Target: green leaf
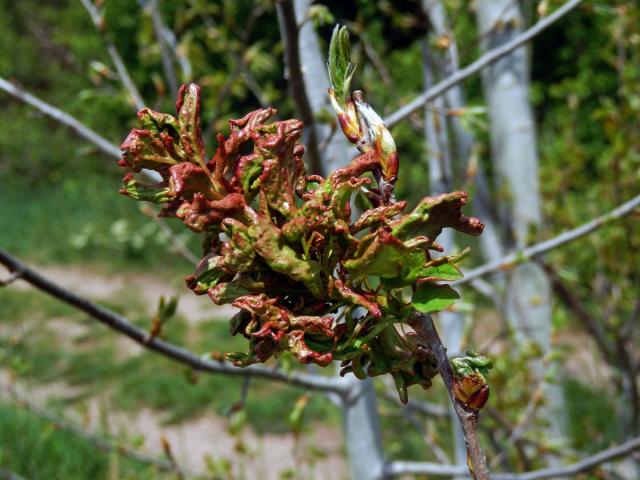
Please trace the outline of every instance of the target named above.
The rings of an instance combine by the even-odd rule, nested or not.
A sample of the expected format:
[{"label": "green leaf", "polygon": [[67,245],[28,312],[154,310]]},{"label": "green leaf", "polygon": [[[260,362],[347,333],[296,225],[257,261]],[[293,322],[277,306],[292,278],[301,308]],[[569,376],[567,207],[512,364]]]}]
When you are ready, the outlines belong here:
[{"label": "green leaf", "polygon": [[333,31],[329,49],[328,65],[327,64],[332,87],[336,93],[338,100],[343,104],[349,92],[351,79],[355,70],[355,65],[350,63],[350,46],[349,33],[347,27],[336,25]]},{"label": "green leaf", "polygon": [[416,249],[409,252],[404,256],[402,263],[402,269],[400,275],[391,279],[381,278],[382,283],[389,288],[397,288],[413,284],[418,277],[422,276],[422,268],[425,262],[426,257],[423,251]]},{"label": "green leaf", "polygon": [[439,281],[454,281],[463,278],[463,274],[458,268],[458,267],[451,263],[444,263],[439,265],[431,266],[425,268],[419,273],[418,277],[426,277],[430,280]]},{"label": "green leaf", "polygon": [[446,309],[455,303],[455,300],[459,298],[459,294],[447,285],[436,285],[428,283],[424,283],[418,286],[413,296],[412,303],[415,309],[423,313],[432,313],[441,311]]}]

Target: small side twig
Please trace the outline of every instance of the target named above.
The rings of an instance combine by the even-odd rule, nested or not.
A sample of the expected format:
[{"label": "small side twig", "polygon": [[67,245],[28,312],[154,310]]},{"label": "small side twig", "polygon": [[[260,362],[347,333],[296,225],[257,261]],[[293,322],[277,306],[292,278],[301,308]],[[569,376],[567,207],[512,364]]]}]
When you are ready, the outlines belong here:
[{"label": "small side twig", "polygon": [[138,89],[130,76],[123,60],[114,43],[106,36],[104,20],[98,9],[91,0],[80,0],[82,4],[89,14],[94,25],[100,34],[122,84],[126,89],[135,105],[138,110],[144,108],[144,101]]},{"label": "small side twig", "polygon": [[150,14],[156,39],[161,48],[161,57],[164,73],[170,90],[174,97],[178,91],[178,82],[176,78],[171,52],[165,38],[164,31],[166,28],[162,19],[161,13],[159,9],[159,0],[150,0],[147,5],[147,8]]}]

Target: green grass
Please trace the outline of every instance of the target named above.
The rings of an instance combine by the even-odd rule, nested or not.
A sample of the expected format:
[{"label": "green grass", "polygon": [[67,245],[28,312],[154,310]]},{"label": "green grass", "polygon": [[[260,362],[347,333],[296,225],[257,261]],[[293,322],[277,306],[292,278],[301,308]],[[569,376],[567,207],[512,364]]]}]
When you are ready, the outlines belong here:
[{"label": "green grass", "polygon": [[[167,423],[178,422],[210,413],[227,416],[241,399],[243,378],[195,373],[183,366],[150,351],[127,357],[117,347],[118,334],[38,292],[6,289],[0,291],[0,322],[9,321],[15,334],[0,336],[0,359],[21,376],[37,382],[63,381],[81,390],[80,398],[101,391],[112,395],[113,406],[133,412],[147,406],[160,411]],[[288,415],[299,396],[304,393],[299,389],[269,382],[251,379],[246,403],[247,418],[252,427],[259,432],[291,432]],[[227,351],[242,351],[247,348],[245,339],[239,336],[232,337],[228,330],[228,322],[216,320],[190,325],[177,315],[165,325],[163,335],[172,342],[189,347],[196,352]],[[106,306],[125,315],[142,328],[148,328],[149,320],[139,299],[123,294],[108,302]],[[53,331],[47,325],[46,318],[69,318],[69,322],[79,322],[86,327],[86,332],[71,342],[71,349],[51,340],[64,335],[65,331]],[[322,396],[314,396],[305,409],[305,420],[338,423],[338,413]]]},{"label": "green grass", "polygon": [[594,452],[608,447],[620,441],[621,436],[619,418],[610,395],[605,391],[575,379],[569,379],[564,384],[564,391],[568,409],[570,434],[576,449],[589,452]]},{"label": "green grass", "polygon": [[0,466],[32,480],[69,480],[104,479],[117,478],[122,480],[131,479],[151,479],[170,478],[157,472],[155,468],[101,451],[71,433],[59,430],[46,421],[36,417],[28,412],[6,403],[0,403],[0,418],[2,419],[0,431]]},{"label": "green grass", "polygon": [[[0,191],[0,203],[3,207],[0,217],[0,247],[18,256],[42,263],[60,264],[69,262],[94,263],[116,270],[132,266],[151,266],[161,262],[163,269],[183,270],[188,264],[176,254],[167,255],[169,242],[152,220],[139,211],[141,204],[118,194],[120,182],[115,167],[113,176],[89,174],[80,178],[71,177],[56,183],[37,184],[33,186],[16,180],[5,183]],[[199,238],[177,222],[168,222],[190,243],[190,247],[197,251]]]}]

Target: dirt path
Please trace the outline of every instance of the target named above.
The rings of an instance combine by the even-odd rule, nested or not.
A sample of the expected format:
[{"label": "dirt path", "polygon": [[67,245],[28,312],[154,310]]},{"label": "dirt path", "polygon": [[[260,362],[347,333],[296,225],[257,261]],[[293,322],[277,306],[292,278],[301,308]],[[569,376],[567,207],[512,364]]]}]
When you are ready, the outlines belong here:
[{"label": "dirt path", "polygon": [[[43,266],[38,269],[44,276],[81,295],[97,301],[112,299],[123,293],[128,298],[135,296],[146,306],[149,314],[154,314],[160,296],[170,297],[174,296],[178,297],[178,313],[190,323],[195,323],[217,319],[228,319],[238,310],[230,306],[217,306],[206,296],[198,296],[192,293],[184,284],[181,278],[165,281],[157,276],[146,273],[133,273],[108,275],[82,266],[70,265],[63,266]],[[17,281],[14,287],[24,289],[33,288],[25,282]]]}]

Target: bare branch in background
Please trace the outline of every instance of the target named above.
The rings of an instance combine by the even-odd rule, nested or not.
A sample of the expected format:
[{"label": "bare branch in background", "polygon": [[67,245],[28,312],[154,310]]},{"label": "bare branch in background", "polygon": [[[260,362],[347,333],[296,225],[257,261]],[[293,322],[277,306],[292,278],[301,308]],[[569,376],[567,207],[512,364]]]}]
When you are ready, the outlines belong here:
[{"label": "bare branch in background", "polygon": [[[514,473],[498,473],[492,475],[493,480],[539,480],[574,476],[591,470],[603,464],[628,455],[635,451],[640,450],[640,437],[636,437],[618,446],[607,449],[569,465],[532,471],[520,474]],[[411,462],[395,461],[388,464],[386,472],[389,477],[396,477],[409,474],[418,475],[428,475],[449,477],[463,474],[461,467],[452,465],[444,465],[427,462]]]},{"label": "bare branch in background", "polygon": [[632,355],[626,344],[629,334],[620,329],[609,329],[614,330],[612,342],[602,325],[603,321],[599,321],[595,316],[590,313],[571,288],[566,285],[552,266],[544,262],[537,262],[544,268],[552,283],[555,292],[559,298],[581,323],[593,339],[598,347],[603,358],[609,363],[620,378],[627,404],[631,409],[631,425],[637,425],[640,417],[640,394],[636,379],[636,368],[632,359]]},{"label": "bare branch in background", "polygon": [[159,7],[159,0],[150,0],[147,4],[147,8],[151,16],[154,31],[156,38],[161,50],[161,59],[166,80],[172,97],[176,97],[178,90],[178,83],[175,72],[173,63],[171,50],[170,50],[165,37],[165,31],[167,28],[164,24]]},{"label": "bare branch in background", "polygon": [[628,455],[635,451],[640,450],[640,437],[636,437],[618,446],[607,449],[569,465],[538,470],[521,474],[498,474],[494,475],[494,480],[539,480],[557,478],[576,475],[592,470],[600,465]]},{"label": "bare branch in background", "polygon": [[323,391],[331,391],[344,396],[352,390],[347,386],[347,382],[337,378],[293,372],[288,373],[281,370],[264,366],[252,366],[244,368],[236,367],[222,361],[213,360],[209,355],[200,356],[186,349],[160,339],[154,338],[147,342],[148,332],[135,326],[125,317],[92,302],[50,281],[5,251],[0,248],[0,261],[10,272],[17,271],[22,271],[22,279],[44,292],[86,313],[96,320],[106,325],[110,328],[130,338],[142,346],[188,366],[193,370],[237,376],[253,376],[286,383],[300,387]]},{"label": "bare branch in background", "polygon": [[[544,399],[543,388],[542,389],[544,380],[540,380],[537,386],[530,395],[529,401],[518,422],[512,430],[508,438],[505,443],[506,446],[515,445],[519,448],[519,442],[525,432],[526,428],[535,415],[536,411]],[[491,460],[490,466],[494,468],[506,457],[506,451],[503,450]]]},{"label": "bare branch in background", "polygon": [[96,6],[89,0],[80,0],[82,4],[89,14],[94,25],[100,34],[110,57],[116,69],[119,78],[126,89],[135,105],[138,110],[142,109],[145,105],[141,95],[135,84],[132,80],[125,65],[123,60],[113,42],[107,36],[105,30],[104,18],[100,14]]},{"label": "bare branch in background", "polygon": [[385,471],[386,476],[392,478],[407,475],[428,475],[436,477],[450,477],[467,475],[470,472],[466,466],[454,465],[446,465],[430,462],[393,461],[388,464]]},{"label": "bare branch in background", "polygon": [[[262,107],[266,107],[267,103],[264,93],[248,67],[248,59],[244,52],[248,49],[250,37],[255,23],[259,16],[264,13],[264,6],[256,2],[252,8],[247,19],[245,21],[242,31],[238,32],[238,36],[240,43],[236,50],[243,53],[239,54],[233,50],[229,50],[229,54],[233,59],[235,63],[233,70],[227,76],[225,81],[218,91],[215,102],[213,102],[214,109],[211,117],[213,120],[206,130],[205,137],[213,135],[216,122],[225,98],[229,93],[233,84],[237,81],[239,74],[243,77],[247,86]],[[213,31],[218,28],[213,18],[206,14],[202,13],[201,17],[207,28]]]},{"label": "bare branch in background", "polygon": [[[121,152],[119,147],[82,123],[74,117],[67,113],[41,100],[15,85],[0,77],[0,88],[14,97],[30,105],[49,117],[67,127],[81,137],[98,147],[101,152],[111,157],[118,159],[121,157]],[[177,252],[187,259],[189,262],[194,263],[195,257],[178,237],[172,233],[169,237]],[[163,233],[168,234],[171,229],[162,218],[154,218],[154,221],[160,226]],[[146,179],[153,182],[157,181],[155,173],[144,169],[141,173]]]},{"label": "bare branch in background", "polygon": [[141,205],[140,210],[154,221],[160,229],[163,234],[169,239],[173,247],[178,254],[194,265],[198,263],[201,260],[190,250],[186,246],[164,219],[159,217],[154,209],[147,205]]},{"label": "bare branch in background", "polygon": [[158,18],[159,22],[161,39],[162,38],[166,44],[171,54],[180,67],[182,76],[182,82],[186,82],[191,81],[193,69],[191,62],[186,52],[180,46],[173,31],[165,25],[161,15]]},{"label": "bare branch in background", "polygon": [[581,4],[583,0],[570,0],[549,16],[539,21],[533,26],[508,43],[487,52],[475,61],[439,83],[420,95],[410,102],[385,118],[384,122],[389,127],[394,125],[435,98],[469,77],[530,41],[545,30]]},{"label": "bare branch in background", "polygon": [[465,277],[452,283],[453,286],[464,284],[482,276],[498,272],[503,272],[511,269],[518,265],[544,254],[554,249],[578,239],[596,230],[612,221],[630,214],[640,206],[640,195],[638,195],[608,212],[574,229],[564,232],[553,238],[533,245],[505,256],[499,260],[490,262],[469,271],[465,272]]}]

